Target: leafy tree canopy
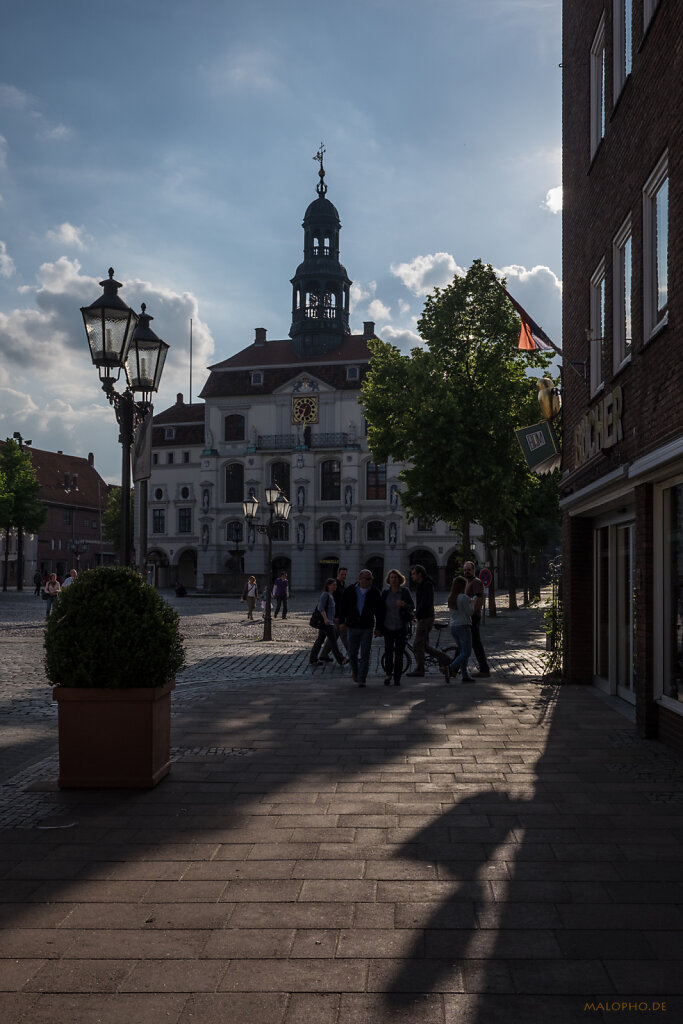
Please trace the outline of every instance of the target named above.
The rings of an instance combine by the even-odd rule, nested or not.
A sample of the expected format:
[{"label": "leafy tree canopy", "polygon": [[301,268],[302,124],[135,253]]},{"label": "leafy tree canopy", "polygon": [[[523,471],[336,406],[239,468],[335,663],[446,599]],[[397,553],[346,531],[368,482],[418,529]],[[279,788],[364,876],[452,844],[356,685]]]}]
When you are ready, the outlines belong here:
[{"label": "leafy tree canopy", "polygon": [[[113,487],[109,493],[107,504],[102,516],[102,530],[104,539],[117,550],[121,550],[122,533],[121,487]],[[130,497],[130,522],[133,523],[133,491],[131,488]]]},{"label": "leafy tree canopy", "polygon": [[518,349],[519,320],[490,266],[476,260],[463,278],[456,276],[451,284],[428,296],[417,326],[426,348],[415,348],[406,357],[393,345],[374,339],[369,343],[374,357],[360,396],[368,423],[368,444],[376,461],[406,461],[402,501],[410,517],[430,516],[458,526],[477,520],[501,536],[515,530],[518,512],[529,500],[525,487],[534,487],[513,430],[539,419],[536,381],[527,374],[530,367],[547,368],[551,357],[541,352],[523,352]]},{"label": "leafy tree canopy", "polygon": [[40,485],[28,451],[20,446],[13,438],[7,438],[4,444],[0,445],[0,526],[7,531],[17,527],[30,532],[37,532],[43,524],[47,515],[47,507],[40,497]]}]

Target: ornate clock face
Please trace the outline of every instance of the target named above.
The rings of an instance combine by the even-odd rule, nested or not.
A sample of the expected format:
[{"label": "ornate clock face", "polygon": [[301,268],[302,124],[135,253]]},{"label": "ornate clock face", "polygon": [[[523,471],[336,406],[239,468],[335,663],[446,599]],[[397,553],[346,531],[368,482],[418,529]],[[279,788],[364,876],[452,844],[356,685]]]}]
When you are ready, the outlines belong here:
[{"label": "ornate clock face", "polygon": [[294,396],[292,400],[292,422],[305,424],[318,422],[318,400],[317,396],[312,396]]}]

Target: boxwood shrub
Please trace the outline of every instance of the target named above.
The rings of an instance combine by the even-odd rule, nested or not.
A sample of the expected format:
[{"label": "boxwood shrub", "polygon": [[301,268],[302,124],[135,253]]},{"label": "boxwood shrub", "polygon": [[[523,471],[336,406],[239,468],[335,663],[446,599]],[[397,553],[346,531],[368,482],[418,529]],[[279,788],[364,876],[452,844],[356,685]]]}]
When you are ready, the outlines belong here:
[{"label": "boxwood shrub", "polygon": [[59,593],[47,622],[44,645],[47,676],[54,685],[85,688],[126,688],[159,686],[169,681],[184,664],[185,657],[178,615],[134,570],[121,567],[100,567],[84,572],[68,587]]}]

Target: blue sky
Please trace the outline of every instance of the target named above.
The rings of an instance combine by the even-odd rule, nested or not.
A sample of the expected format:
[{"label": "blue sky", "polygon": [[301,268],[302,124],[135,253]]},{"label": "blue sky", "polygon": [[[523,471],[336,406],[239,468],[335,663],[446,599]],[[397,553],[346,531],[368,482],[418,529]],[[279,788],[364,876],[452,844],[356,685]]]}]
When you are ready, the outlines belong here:
[{"label": "blue sky", "polygon": [[288,336],[292,276],[302,256],[302,215],[315,194],[317,165],[311,160],[323,139],[329,198],[341,212],[341,259],[354,283],[351,327],[373,318],[379,335],[409,350],[426,293],[478,258],[507,273],[509,290],[560,345],[561,0],[347,0],[343,3],[261,0],[120,0],[114,5],[85,0],[17,0],[4,5],[0,52],[0,437],[19,430],[37,446],[94,456],[100,472],[114,483],[121,471],[115,421],[90,363],[79,308],[97,298],[109,265],[124,284],[121,296],[136,309],[145,300],[156,332],[171,344],[157,410],[189,393],[188,322],[193,317],[195,399],[206,377],[205,367],[252,343],[255,327],[266,327],[271,340]]}]

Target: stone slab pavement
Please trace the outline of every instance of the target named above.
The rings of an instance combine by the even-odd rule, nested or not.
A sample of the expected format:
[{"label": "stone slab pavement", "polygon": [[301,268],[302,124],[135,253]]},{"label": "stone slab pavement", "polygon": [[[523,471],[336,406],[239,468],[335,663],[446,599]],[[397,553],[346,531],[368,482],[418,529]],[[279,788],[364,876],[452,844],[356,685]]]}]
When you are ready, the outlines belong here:
[{"label": "stone slab pavement", "polygon": [[680,851],[683,837],[683,763],[661,744],[637,738],[626,704],[604,700],[593,689],[550,686],[542,680],[543,637],[539,610],[504,611],[483,629],[493,675],[472,685],[446,685],[438,673],[385,689],[377,662],[365,690],[355,687],[346,671],[307,668],[311,595],[301,595],[269,645],[259,641],[260,624],[247,624],[237,602],[202,599],[179,600],[189,657],[174,694],[172,773],[152,792],[59,792],[56,787],[56,716],[41,662],[42,610],[24,595],[0,595],[0,1020],[8,1022],[300,1024],[515,1024],[530,1021],[572,1022],[638,1015],[683,1019],[683,886]]}]

